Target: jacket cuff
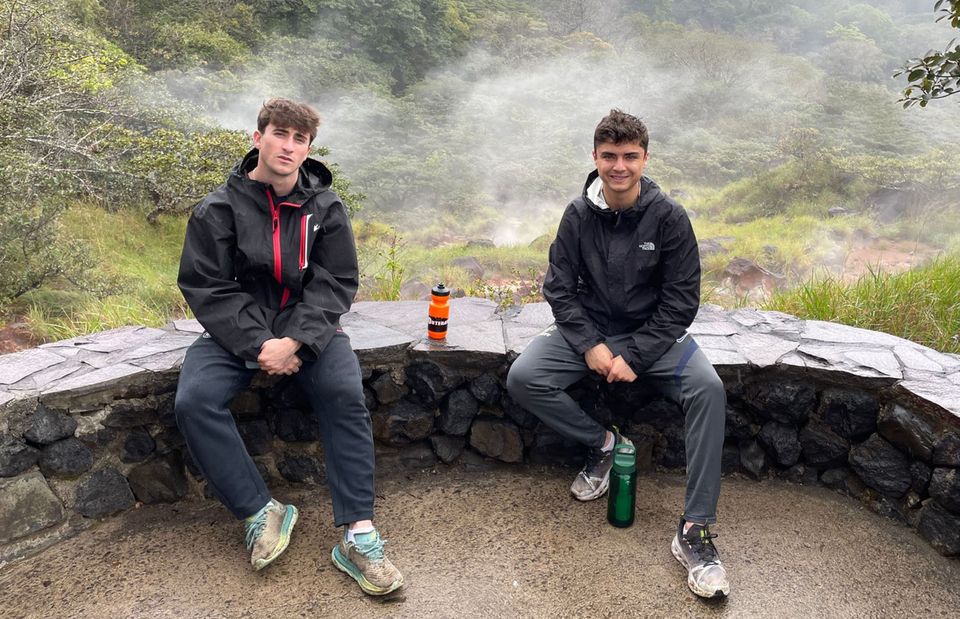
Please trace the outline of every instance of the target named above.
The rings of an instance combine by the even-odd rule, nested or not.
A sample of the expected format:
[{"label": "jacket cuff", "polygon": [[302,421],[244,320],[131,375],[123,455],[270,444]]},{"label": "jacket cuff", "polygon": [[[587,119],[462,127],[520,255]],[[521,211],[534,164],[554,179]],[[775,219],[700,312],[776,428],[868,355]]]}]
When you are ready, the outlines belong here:
[{"label": "jacket cuff", "polygon": [[582,356],[586,354],[590,350],[596,346],[604,342],[603,338],[595,338],[597,339],[586,340],[582,340],[582,343],[578,345],[573,347],[576,352]]},{"label": "jacket cuff", "polygon": [[303,331],[293,327],[287,327],[279,337],[289,337],[302,343],[296,354],[303,360],[312,361],[317,359],[325,346],[319,344],[315,335],[308,334]]},{"label": "jacket cuff", "polygon": [[641,373],[647,370],[653,363],[656,359],[651,359],[641,354],[636,350],[629,347],[621,353],[623,358],[635,373],[639,375]]},{"label": "jacket cuff", "polygon": [[247,361],[256,362],[263,344],[265,342],[274,337],[274,335],[270,333],[266,333],[257,337],[250,346],[237,352],[237,356]]},{"label": "jacket cuff", "polygon": [[297,357],[301,359],[301,361],[308,362],[317,361],[318,356],[312,347],[304,343],[295,353]]}]

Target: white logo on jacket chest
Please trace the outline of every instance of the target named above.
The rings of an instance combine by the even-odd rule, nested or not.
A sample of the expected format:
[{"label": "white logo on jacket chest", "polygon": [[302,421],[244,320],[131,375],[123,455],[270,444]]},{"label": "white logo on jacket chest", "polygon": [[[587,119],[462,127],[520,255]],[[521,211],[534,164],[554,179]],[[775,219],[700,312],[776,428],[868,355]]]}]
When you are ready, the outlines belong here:
[{"label": "white logo on jacket chest", "polygon": [[319,230],[320,226],[320,224],[314,224],[313,228],[313,232],[317,232]]},{"label": "white logo on jacket chest", "polygon": [[639,249],[646,251],[654,251],[656,247],[654,243],[647,241],[649,242],[644,242],[639,245]]}]

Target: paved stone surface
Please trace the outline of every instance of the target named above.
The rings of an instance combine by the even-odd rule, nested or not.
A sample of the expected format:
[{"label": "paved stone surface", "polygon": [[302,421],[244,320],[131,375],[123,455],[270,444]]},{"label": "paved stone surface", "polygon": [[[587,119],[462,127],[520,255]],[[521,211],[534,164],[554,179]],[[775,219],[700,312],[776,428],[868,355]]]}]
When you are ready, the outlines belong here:
[{"label": "paved stone surface", "polygon": [[64,357],[41,349],[34,349],[0,356],[0,384],[13,384],[32,374],[64,361]]},{"label": "paved stone surface", "polygon": [[407,586],[386,600],[369,598],[330,563],[329,552],[339,535],[332,527],[328,493],[319,489],[277,489],[277,497],[295,502],[302,511],[290,548],[274,565],[259,574],[250,570],[238,523],[215,501],[188,500],[172,505],[144,507],[105,522],[31,558],[0,568],[0,615],[6,617],[189,618],[246,617],[662,617],[907,617],[952,616],[960,605],[960,562],[941,557],[912,531],[868,511],[850,499],[823,488],[731,478],[724,481],[717,543],[730,574],[733,595],[723,602],[703,602],[686,588],[685,573],[668,550],[683,492],[683,478],[677,474],[640,477],[637,523],[629,529],[615,529],[605,523],[605,502],[578,503],[568,495],[571,470],[510,468],[474,473],[440,467],[438,471],[382,480],[378,490],[378,520],[391,557],[404,570]]},{"label": "paved stone surface", "polygon": [[[892,335],[821,321],[804,321],[787,314],[749,309],[728,310],[705,304],[690,329],[709,360],[726,373],[748,367],[777,367],[832,375],[870,389],[892,385],[910,399],[956,422],[960,417],[960,356],[944,354]],[[450,332],[445,342],[436,343],[425,340],[427,301],[357,302],[342,321],[364,366],[383,367],[425,358],[459,368],[492,369],[520,354],[530,340],[553,322],[548,303],[530,304],[498,314],[495,303],[474,297],[451,300]],[[195,320],[178,320],[163,328],[128,327],[43,345],[38,349],[0,356],[0,407],[13,400],[42,394],[43,400],[82,411],[102,403],[88,395],[151,373],[175,373],[188,346],[203,329]]]}]

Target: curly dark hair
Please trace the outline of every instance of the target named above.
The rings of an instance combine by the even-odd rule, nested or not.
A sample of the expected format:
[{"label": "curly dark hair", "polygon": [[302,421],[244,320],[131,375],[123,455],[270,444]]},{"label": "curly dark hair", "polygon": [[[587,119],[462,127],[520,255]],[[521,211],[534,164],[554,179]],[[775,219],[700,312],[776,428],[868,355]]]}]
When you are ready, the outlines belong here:
[{"label": "curly dark hair", "polygon": [[595,129],[594,138],[594,150],[601,143],[621,144],[631,142],[638,142],[645,152],[648,148],[649,138],[647,128],[639,118],[617,109],[611,109],[610,113],[601,120]]},{"label": "curly dark hair", "polygon": [[319,113],[309,105],[295,102],[285,98],[271,98],[264,102],[257,119],[258,129],[262,134],[268,124],[283,128],[292,128],[310,135],[311,143],[316,136],[320,123]]}]

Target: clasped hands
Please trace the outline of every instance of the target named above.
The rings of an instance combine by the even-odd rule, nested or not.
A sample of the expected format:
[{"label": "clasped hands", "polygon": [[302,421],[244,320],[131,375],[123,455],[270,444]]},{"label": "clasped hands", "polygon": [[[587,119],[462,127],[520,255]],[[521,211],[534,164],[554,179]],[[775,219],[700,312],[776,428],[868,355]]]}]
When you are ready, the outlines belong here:
[{"label": "clasped hands", "polygon": [[605,377],[608,383],[619,382],[633,382],[638,377],[626,361],[619,355],[615,357],[605,343],[601,343],[588,350],[584,355],[586,363],[591,370]]},{"label": "clasped hands", "polygon": [[275,338],[266,341],[262,344],[257,360],[262,370],[271,375],[291,375],[299,371],[303,361],[295,354],[303,343],[289,337]]}]

